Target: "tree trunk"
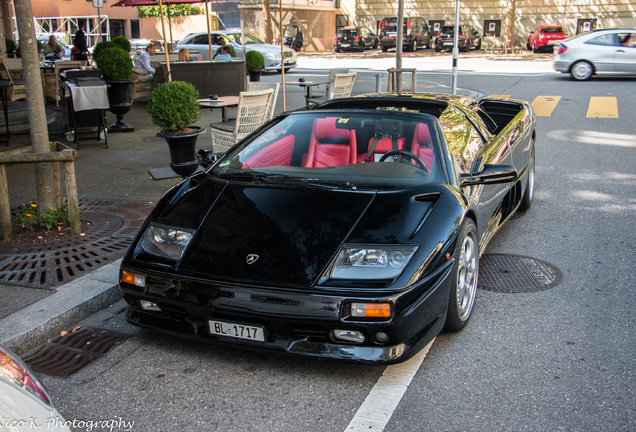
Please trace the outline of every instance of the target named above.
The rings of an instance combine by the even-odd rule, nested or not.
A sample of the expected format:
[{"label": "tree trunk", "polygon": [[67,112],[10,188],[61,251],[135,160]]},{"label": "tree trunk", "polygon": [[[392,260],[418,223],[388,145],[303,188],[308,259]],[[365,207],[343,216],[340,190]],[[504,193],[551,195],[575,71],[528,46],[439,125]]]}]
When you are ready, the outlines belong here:
[{"label": "tree trunk", "polygon": [[[30,1],[20,0],[14,2],[15,12],[20,42],[20,47],[26,92],[26,99],[29,118],[31,140],[34,152],[49,152],[50,150],[41,76],[39,66],[40,62],[33,20],[32,6]],[[50,163],[35,163],[35,174],[38,210],[40,214],[46,209],[55,207],[53,184],[52,168]]]},{"label": "tree trunk", "polygon": [[516,8],[517,0],[508,0],[505,10],[505,25],[504,38],[508,47],[515,47],[516,23]]},{"label": "tree trunk", "polygon": [[265,40],[266,43],[273,43],[274,36],[273,35],[272,21],[271,17],[269,0],[263,0],[263,14],[264,18]]}]

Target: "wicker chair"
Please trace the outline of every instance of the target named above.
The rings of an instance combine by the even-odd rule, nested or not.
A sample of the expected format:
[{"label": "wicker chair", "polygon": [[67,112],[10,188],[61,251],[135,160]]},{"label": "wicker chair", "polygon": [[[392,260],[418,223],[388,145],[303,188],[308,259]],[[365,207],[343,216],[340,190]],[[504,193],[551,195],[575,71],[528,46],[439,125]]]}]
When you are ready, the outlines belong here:
[{"label": "wicker chair", "polygon": [[26,98],[26,88],[23,80],[19,79],[14,79],[7,65],[3,59],[0,59],[0,78],[11,82],[11,87],[8,89],[7,96],[8,101],[13,101]]},{"label": "wicker chair", "polygon": [[335,74],[335,75],[329,90],[328,99],[342,98],[349,97],[351,93],[354,83],[356,76],[356,72],[340,74]]},{"label": "wicker chair", "polygon": [[270,104],[273,97],[274,89],[269,88],[265,90],[240,92],[237,113],[237,117],[232,131],[220,129],[217,124],[210,124],[211,129],[212,151],[216,154],[220,154],[224,153],[242,139],[254,131],[268,120],[270,109]]},{"label": "wicker chair", "polygon": [[254,91],[270,89],[274,89],[273,97],[270,103],[270,108],[267,120],[270,120],[274,115],[278,95],[280,87],[280,83],[258,81],[254,82],[248,82],[247,91]]}]

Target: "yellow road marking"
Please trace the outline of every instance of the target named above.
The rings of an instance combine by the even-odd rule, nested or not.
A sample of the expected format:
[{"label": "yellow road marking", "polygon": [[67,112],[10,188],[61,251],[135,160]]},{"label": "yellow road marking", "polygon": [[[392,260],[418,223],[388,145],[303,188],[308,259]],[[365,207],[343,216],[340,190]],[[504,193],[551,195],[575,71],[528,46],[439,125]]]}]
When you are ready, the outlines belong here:
[{"label": "yellow road marking", "polygon": [[617,97],[591,97],[586,117],[589,118],[618,118]]},{"label": "yellow road marking", "polygon": [[560,100],[562,96],[537,96],[531,104],[535,112],[536,116],[542,116],[549,117]]}]

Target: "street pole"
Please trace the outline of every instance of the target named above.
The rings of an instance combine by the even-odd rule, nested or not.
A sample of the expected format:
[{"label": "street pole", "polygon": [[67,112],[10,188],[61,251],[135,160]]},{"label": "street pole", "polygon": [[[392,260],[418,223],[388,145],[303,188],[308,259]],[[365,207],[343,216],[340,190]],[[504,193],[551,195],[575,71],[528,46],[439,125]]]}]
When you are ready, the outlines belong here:
[{"label": "street pole", "polygon": [[458,46],[459,25],[460,7],[460,0],[456,0],[455,20],[454,43],[452,61],[451,89],[451,94],[455,95],[457,91],[457,78],[458,56],[459,49]]},{"label": "street pole", "polygon": [[404,34],[403,30],[404,18],[404,0],[399,0],[398,3],[397,29],[396,52],[396,72],[395,76],[396,82],[396,91],[398,95],[402,93],[402,60],[403,40]]}]

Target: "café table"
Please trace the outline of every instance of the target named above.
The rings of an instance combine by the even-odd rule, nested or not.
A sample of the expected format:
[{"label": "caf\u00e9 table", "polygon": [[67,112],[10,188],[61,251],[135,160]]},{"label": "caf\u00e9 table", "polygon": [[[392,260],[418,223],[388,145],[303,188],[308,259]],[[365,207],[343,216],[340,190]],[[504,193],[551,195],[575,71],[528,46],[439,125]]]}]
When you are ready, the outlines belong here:
[{"label": "caf\u00e9 table", "polygon": [[331,81],[327,79],[313,79],[311,80],[305,80],[303,81],[299,80],[289,81],[285,81],[285,85],[296,85],[305,88],[306,92],[305,98],[306,100],[306,106],[311,106],[309,105],[316,102],[310,100],[314,98],[313,93],[313,88],[321,85],[326,85],[331,83]]},{"label": "caf\u00e9 table", "polygon": [[205,107],[213,109],[221,108],[222,112],[222,119],[223,123],[228,122],[227,107],[233,107],[238,106],[239,100],[239,96],[220,96],[216,99],[212,99],[208,98],[198,99],[199,104],[201,107]]}]

